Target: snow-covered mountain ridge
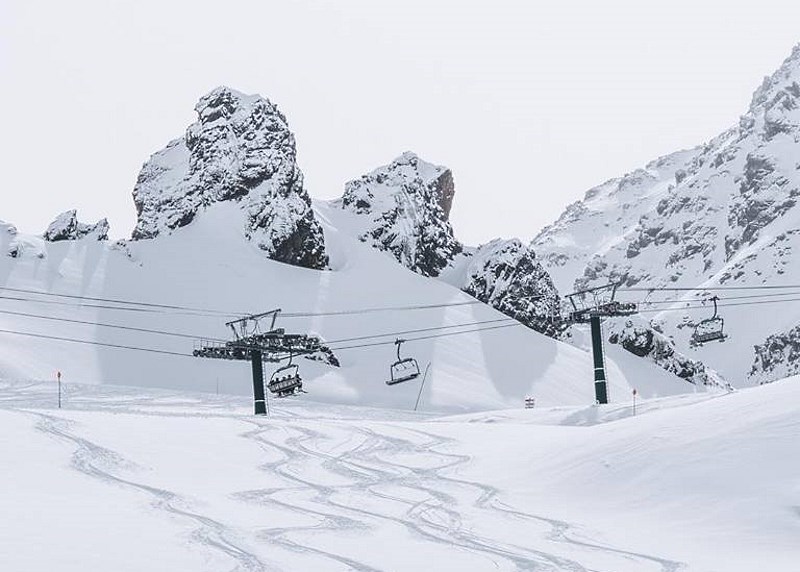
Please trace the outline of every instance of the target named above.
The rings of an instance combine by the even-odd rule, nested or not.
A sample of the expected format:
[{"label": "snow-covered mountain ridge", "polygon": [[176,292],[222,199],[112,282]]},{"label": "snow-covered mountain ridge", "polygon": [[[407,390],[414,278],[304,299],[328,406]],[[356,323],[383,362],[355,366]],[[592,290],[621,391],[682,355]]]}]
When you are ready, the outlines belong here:
[{"label": "snow-covered mountain ridge", "polygon": [[[518,406],[528,394],[544,405],[592,403],[591,363],[587,352],[538,333],[555,334],[553,315],[561,299],[530,248],[515,240],[497,240],[477,248],[466,247],[456,240],[448,217],[455,190],[452,174],[409,153],[349,185],[341,201],[311,201],[302,184],[293,137],[279,111],[265,99],[221,87],[200,99],[197,124],[145,163],[133,193],[140,221],[131,241],[104,241],[108,226],[80,224],[74,210],[60,215],[43,236],[27,235],[4,223],[0,236],[0,284],[21,294],[0,298],[0,378],[44,378],[59,370],[79,381],[209,390],[247,394],[252,392],[247,364],[191,358],[193,338],[228,339],[227,319],[280,307],[293,316],[278,320],[285,331],[320,335],[336,359],[301,363],[306,388],[317,400],[387,407],[411,407],[419,397],[425,410],[458,411]],[[609,364],[612,395],[628,395],[634,378],[641,395],[667,395],[695,390],[671,374],[644,364],[626,364],[625,373],[613,363],[621,354],[611,351]],[[386,386],[389,365],[396,359],[393,342],[399,336],[410,337],[403,354],[416,357],[425,373],[425,391],[419,396],[419,382],[397,387]],[[136,310],[102,300],[130,300],[150,304]],[[162,304],[192,308],[191,312],[160,308]],[[85,303],[86,296],[102,302]]]},{"label": "snow-covered mountain ridge", "polygon": [[468,247],[456,239],[449,215],[455,195],[455,186],[452,170],[425,161],[413,153],[406,152],[390,163],[346,184],[343,198],[331,202],[332,207],[342,212],[333,214],[339,226],[348,230],[361,241],[394,257],[400,264],[423,276],[437,277],[531,328],[554,337],[560,330],[555,318],[560,306],[560,297],[549,276],[539,263],[533,250],[516,239],[507,240],[497,239],[477,247]]},{"label": "snow-covered mountain ridge", "polygon": [[[624,287],[663,288],[800,284],[795,255],[800,243],[800,211],[796,205],[800,189],[800,45],[772,76],[767,77],[755,93],[749,108],[736,125],[700,147],[663,157],[638,170],[589,190],[583,200],[570,206],[552,226],[547,227],[531,242],[561,291],[616,281]],[[689,344],[693,325],[713,311],[669,311],[663,301],[674,300],[676,309],[709,296],[700,291],[680,294],[654,293],[646,299],[659,305],[645,307],[658,328],[674,340],[678,351],[702,360],[736,384],[766,380],[771,374],[760,370],[753,347],[763,345],[769,336],[786,334],[800,324],[800,308],[787,302],[722,309],[731,336],[725,343],[696,349]]]}]

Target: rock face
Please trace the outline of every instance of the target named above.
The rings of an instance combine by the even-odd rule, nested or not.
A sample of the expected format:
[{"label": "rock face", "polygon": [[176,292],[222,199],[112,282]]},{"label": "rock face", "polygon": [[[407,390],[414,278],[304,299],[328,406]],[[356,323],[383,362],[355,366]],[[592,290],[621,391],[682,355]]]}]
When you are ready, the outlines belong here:
[{"label": "rock face", "polygon": [[763,384],[800,373],[800,325],[786,331],[769,336],[764,342],[755,346],[755,359],[749,374],[750,382]]},{"label": "rock face", "polygon": [[[733,127],[701,146],[662,157],[633,172],[588,191],[583,200],[570,206],[556,222],[542,231],[531,244],[561,291],[619,281],[624,288],[677,288],[696,290],[654,291],[642,309],[653,312],[665,334],[683,354],[695,352],[699,359],[737,385],[746,382],[754,359],[753,348],[775,333],[775,323],[790,329],[800,322],[800,306],[780,303],[777,296],[759,306],[729,305],[736,294],[719,288],[757,287],[799,283],[800,272],[796,257],[800,247],[800,111],[800,45],[755,92],[748,110]],[[699,303],[713,294],[720,295],[720,310],[730,335],[725,344],[691,349],[691,329],[684,325],[712,315],[709,306]],[[749,296],[748,304],[767,291],[755,290],[738,293]],[[624,297],[641,302],[646,294],[620,293]]]},{"label": "rock face", "polygon": [[556,336],[560,330],[556,317],[560,304],[558,293],[548,275],[536,259],[534,252],[517,240],[495,240],[476,249],[466,248],[455,238],[449,216],[455,194],[454,182],[451,169],[426,162],[413,153],[407,152],[390,163],[346,184],[343,197],[332,204],[352,215],[355,221],[351,226],[359,240],[390,254],[401,264],[423,276],[438,277],[531,328],[551,336]]},{"label": "rock face", "polygon": [[322,269],[328,265],[322,229],[313,212],[310,198],[303,186],[303,176],[296,162],[295,140],[284,117],[274,104],[259,96],[246,95],[221,86],[200,99],[195,108],[199,120],[189,127],[184,137],[170,142],[166,148],[154,154],[142,168],[133,192],[138,218],[132,237],[137,240],[152,238],[175,230],[192,222],[204,208],[219,202],[229,201],[241,203],[243,212],[243,234],[274,260],[308,268]]},{"label": "rock face", "polygon": [[533,251],[517,239],[507,240],[497,239],[476,249],[470,258],[466,272],[466,281],[462,288],[468,294],[537,331],[554,337],[561,332],[559,317],[561,301],[558,293],[547,271],[539,264]]},{"label": "rock face", "polygon": [[97,240],[108,240],[109,225],[107,219],[103,219],[92,225],[79,222],[77,218],[77,211],[73,209],[65,212],[57,216],[55,220],[49,225],[43,236],[46,241],[51,242],[70,240],[77,240],[85,237],[90,236]]},{"label": "rock face", "polygon": [[404,266],[424,276],[437,276],[462,248],[454,236],[449,216],[454,194],[454,184],[451,170],[428,163],[408,151],[390,163],[346,184],[344,194],[340,201],[341,208],[357,215],[363,220],[359,234],[359,239],[394,256]]},{"label": "rock face", "polygon": [[627,320],[623,323],[611,322],[608,339],[609,343],[618,344],[630,353],[650,361],[680,378],[697,385],[720,387],[729,387],[714,371],[708,369],[702,362],[690,358],[677,352],[671,342],[664,336],[650,327],[640,324],[636,324],[631,320]]}]

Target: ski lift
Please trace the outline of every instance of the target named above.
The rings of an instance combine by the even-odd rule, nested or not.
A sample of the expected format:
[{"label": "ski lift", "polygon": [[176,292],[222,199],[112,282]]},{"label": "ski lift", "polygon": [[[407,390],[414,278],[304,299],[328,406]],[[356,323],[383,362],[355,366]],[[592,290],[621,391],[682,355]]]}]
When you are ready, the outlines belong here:
[{"label": "ski lift", "polygon": [[392,385],[416,379],[420,374],[420,370],[417,361],[413,358],[401,358],[400,353],[402,344],[406,341],[398,338],[395,342],[397,349],[397,361],[390,366],[390,379],[386,381],[387,385]]},{"label": "ski lift", "polygon": [[714,296],[710,299],[714,305],[714,313],[712,317],[703,320],[696,324],[692,337],[692,343],[695,345],[702,345],[705,343],[718,340],[721,342],[725,340],[726,336],[723,331],[724,325],[724,319],[718,316],[718,309],[717,305],[718,297]]},{"label": "ski lift", "polygon": [[277,395],[277,397],[285,397],[296,393],[302,390],[302,380],[299,374],[299,366],[292,363],[293,354],[290,350],[288,364],[277,369],[272,375],[268,383],[268,388],[270,392]]}]

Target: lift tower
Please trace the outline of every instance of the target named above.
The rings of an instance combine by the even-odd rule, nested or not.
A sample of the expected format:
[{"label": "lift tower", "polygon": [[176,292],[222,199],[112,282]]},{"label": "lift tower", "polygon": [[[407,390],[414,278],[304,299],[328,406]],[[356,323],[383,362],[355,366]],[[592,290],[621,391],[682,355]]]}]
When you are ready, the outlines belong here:
[{"label": "lift tower", "polygon": [[620,302],[615,299],[618,283],[611,283],[606,285],[579,291],[566,295],[573,307],[568,317],[568,322],[572,324],[579,323],[584,324],[589,322],[591,331],[594,372],[594,383],[596,402],[600,404],[608,404],[608,392],[603,351],[603,341],[601,325],[601,319],[605,317],[615,317],[628,316],[638,313],[638,304],[630,302]]},{"label": "lift tower", "polygon": [[[194,357],[246,361],[250,361],[253,379],[254,407],[256,416],[267,414],[263,366],[264,362],[277,363],[288,357],[311,353],[320,349],[321,343],[318,337],[302,334],[286,333],[284,329],[275,327],[280,309],[242,317],[224,324],[232,331],[233,339],[225,342],[214,340],[201,339],[196,342],[193,352]],[[269,328],[265,328],[261,325],[265,320],[269,320]]]}]

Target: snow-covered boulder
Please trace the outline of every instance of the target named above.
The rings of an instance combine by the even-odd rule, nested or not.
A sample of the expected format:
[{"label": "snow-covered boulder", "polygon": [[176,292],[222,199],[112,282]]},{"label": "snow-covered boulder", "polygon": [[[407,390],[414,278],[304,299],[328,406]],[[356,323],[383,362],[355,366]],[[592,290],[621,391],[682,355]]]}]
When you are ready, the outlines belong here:
[{"label": "snow-covered boulder", "polygon": [[559,295],[548,273],[537,260],[534,251],[516,239],[507,240],[497,239],[477,248],[469,258],[462,290],[503,313],[540,332],[550,336],[556,336],[561,329],[558,317],[561,303]]},{"label": "snow-covered boulder", "polygon": [[452,173],[448,168],[434,165],[423,160],[413,153],[406,152],[392,162],[356,179],[346,183],[344,194],[340,201],[341,208],[363,217],[364,221],[359,232],[359,239],[394,256],[404,266],[424,276],[437,276],[462,248],[459,242],[455,239],[449,216],[455,191]]},{"label": "snow-covered boulder", "polygon": [[311,200],[303,185],[303,175],[297,165],[295,139],[284,116],[272,102],[257,95],[246,95],[225,87],[219,87],[200,99],[195,108],[199,119],[188,128],[185,136],[169,143],[166,148],[154,154],[142,168],[133,192],[138,218],[133,234],[134,239],[146,239],[175,230],[192,222],[202,209],[219,202],[233,201],[241,204],[243,235],[274,260],[308,268],[322,269],[328,265],[322,229],[311,208]]},{"label": "snow-covered boulder", "polygon": [[46,241],[51,242],[70,240],[77,240],[85,237],[90,236],[97,240],[108,240],[109,224],[105,218],[94,224],[87,224],[79,222],[77,215],[77,211],[73,209],[60,214],[56,218],[48,227],[43,236]]}]

